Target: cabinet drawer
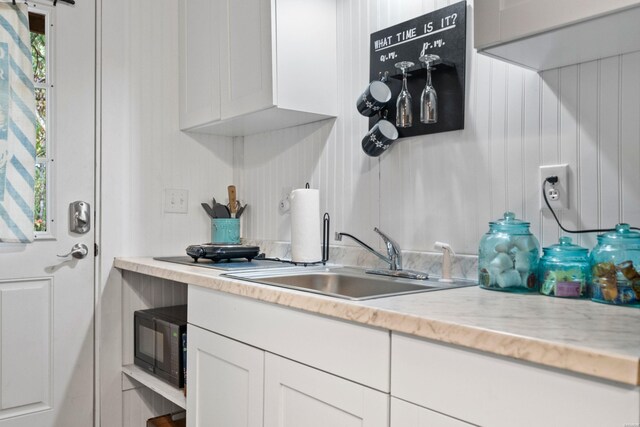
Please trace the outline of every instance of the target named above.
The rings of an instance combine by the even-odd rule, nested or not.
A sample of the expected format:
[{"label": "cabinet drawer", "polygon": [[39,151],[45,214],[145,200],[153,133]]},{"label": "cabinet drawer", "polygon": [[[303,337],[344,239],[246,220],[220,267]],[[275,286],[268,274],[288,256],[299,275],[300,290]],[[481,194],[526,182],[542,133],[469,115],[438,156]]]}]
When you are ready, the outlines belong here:
[{"label": "cabinet drawer", "polygon": [[408,402],[395,398],[391,398],[391,418],[390,427],[431,427],[435,426],[440,427],[472,427],[472,425],[464,422],[430,410]]},{"label": "cabinet drawer", "polygon": [[499,427],[504,426],[582,425],[589,426],[621,425],[638,423],[640,415],[640,388],[613,383],[545,368],[506,358],[397,334],[392,334],[392,374],[391,395],[474,424]]},{"label": "cabinet drawer", "polygon": [[271,304],[196,286],[190,286],[188,319],[189,323],[299,362],[384,392],[389,392],[390,344],[390,333],[385,330],[377,329]]}]

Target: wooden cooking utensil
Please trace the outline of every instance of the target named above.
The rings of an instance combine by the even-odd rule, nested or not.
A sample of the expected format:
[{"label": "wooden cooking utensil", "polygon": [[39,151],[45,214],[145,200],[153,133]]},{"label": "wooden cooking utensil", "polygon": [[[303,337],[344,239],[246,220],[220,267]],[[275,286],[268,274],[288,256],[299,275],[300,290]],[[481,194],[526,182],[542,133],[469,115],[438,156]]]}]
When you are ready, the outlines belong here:
[{"label": "wooden cooking utensil", "polygon": [[228,188],[229,207],[231,219],[236,217],[237,208],[236,189],[237,188],[233,185],[229,185]]}]

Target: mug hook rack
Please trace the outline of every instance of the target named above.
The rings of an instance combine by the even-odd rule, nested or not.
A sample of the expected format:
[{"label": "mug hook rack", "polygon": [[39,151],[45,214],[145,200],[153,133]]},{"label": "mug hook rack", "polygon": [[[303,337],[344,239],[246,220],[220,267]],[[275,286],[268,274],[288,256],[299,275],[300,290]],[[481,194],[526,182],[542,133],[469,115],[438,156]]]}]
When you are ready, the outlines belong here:
[{"label": "mug hook rack", "polygon": [[[399,138],[464,129],[465,70],[466,66],[466,1],[462,1],[376,32],[370,35],[370,70],[369,81],[379,80],[387,84],[391,90],[392,97],[385,107],[369,118],[369,130],[382,118],[390,117],[394,121],[397,114],[395,102],[402,89],[403,74],[394,65],[409,62],[415,64],[405,70],[407,77],[407,89],[411,97],[411,111],[419,112],[421,107],[420,99],[427,82],[429,71],[433,71],[431,76],[437,95],[438,120],[434,123],[423,123],[415,119],[410,127],[398,128]],[[423,55],[437,55],[439,59],[425,63],[419,60]]]}]

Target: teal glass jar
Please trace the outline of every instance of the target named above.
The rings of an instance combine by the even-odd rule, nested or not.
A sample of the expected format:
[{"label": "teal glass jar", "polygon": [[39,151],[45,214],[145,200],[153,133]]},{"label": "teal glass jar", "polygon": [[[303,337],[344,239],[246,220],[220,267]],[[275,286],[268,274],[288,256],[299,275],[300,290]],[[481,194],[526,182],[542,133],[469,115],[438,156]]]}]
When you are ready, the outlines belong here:
[{"label": "teal glass jar", "polygon": [[538,282],[537,277],[539,258],[539,245],[537,239],[529,232],[529,223],[515,218],[515,214],[511,212],[506,212],[503,218],[489,223],[489,231],[482,238],[479,245],[478,274],[480,287],[486,289],[520,293],[538,291]]},{"label": "teal glass jar", "polygon": [[587,288],[589,282],[590,270],[589,254],[587,249],[572,243],[572,238],[564,236],[560,238],[558,244],[543,248],[543,255],[540,261],[539,275],[540,293],[545,295],[558,297],[573,298],[578,298],[585,297],[588,291]]},{"label": "teal glass jar", "polygon": [[604,303],[640,307],[640,233],[631,230],[628,224],[617,224],[615,231],[604,233],[597,237],[598,243],[590,254],[591,274],[591,296],[593,301]]}]

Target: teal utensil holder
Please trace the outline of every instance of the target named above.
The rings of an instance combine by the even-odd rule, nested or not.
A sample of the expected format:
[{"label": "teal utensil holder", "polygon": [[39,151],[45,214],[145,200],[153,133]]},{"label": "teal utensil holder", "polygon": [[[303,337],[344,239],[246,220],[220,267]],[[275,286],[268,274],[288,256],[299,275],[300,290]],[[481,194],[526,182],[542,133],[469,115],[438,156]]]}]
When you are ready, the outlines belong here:
[{"label": "teal utensil holder", "polygon": [[211,237],[211,242],[218,244],[240,244],[240,224],[239,219],[233,218],[212,218]]}]

